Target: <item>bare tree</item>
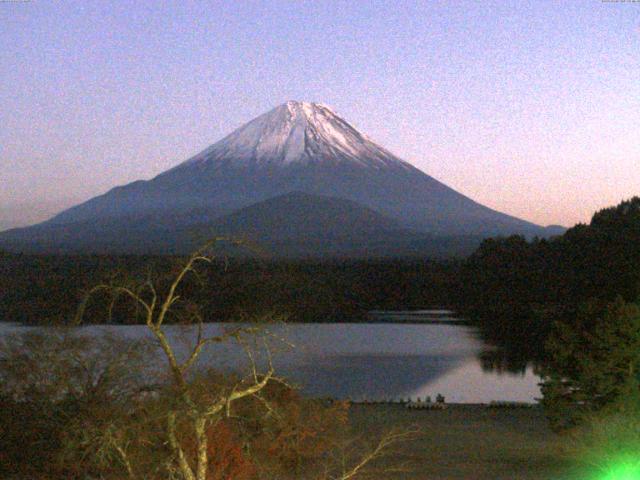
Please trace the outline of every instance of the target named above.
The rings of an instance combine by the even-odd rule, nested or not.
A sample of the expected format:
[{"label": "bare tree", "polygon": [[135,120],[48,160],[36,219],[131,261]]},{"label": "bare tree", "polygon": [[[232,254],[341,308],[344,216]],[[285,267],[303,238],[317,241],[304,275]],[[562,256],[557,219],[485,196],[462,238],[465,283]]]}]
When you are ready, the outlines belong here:
[{"label": "bare tree", "polygon": [[[200,263],[211,263],[213,258],[207,251],[220,239],[216,239],[191,255],[170,284],[166,293],[160,295],[151,278],[138,288],[103,284],[95,286],[87,295],[87,299],[103,290],[110,293],[114,300],[123,295],[141,308],[146,326],[158,343],[164,355],[175,394],[175,403],[166,416],[166,434],[174,465],[170,465],[182,480],[206,480],[210,473],[208,430],[223,418],[231,416],[234,403],[247,397],[258,397],[260,392],[272,381],[282,381],[275,376],[268,343],[265,338],[262,344],[268,356],[268,365],[261,372],[246,337],[257,333],[257,329],[250,327],[233,328],[220,335],[206,336],[202,316],[197,309],[188,309],[188,315],[196,327],[196,339],[185,358],[180,358],[164,328],[167,318],[180,299],[179,287],[189,273],[197,275],[196,266]],[[219,389],[215,397],[197,395],[192,386],[191,379],[203,349],[208,345],[227,341],[234,341],[244,348],[250,361],[250,374],[240,379],[227,388]],[[188,443],[195,445],[195,463],[190,460],[184,448],[185,441],[178,433],[178,425],[189,424],[192,437]],[[123,447],[116,442],[112,445],[120,454],[131,478],[137,478],[134,469],[127,460]],[[78,322],[83,320],[85,301],[78,312]]]},{"label": "bare tree", "polygon": [[413,441],[422,436],[422,432],[416,427],[412,427],[405,429],[393,429],[384,433],[379,439],[363,443],[361,439],[347,438],[334,448],[332,457],[327,463],[323,472],[319,475],[317,480],[350,480],[379,479],[402,473],[407,474],[412,472],[411,464],[405,463],[399,463],[393,459],[395,447],[407,442]]},{"label": "bare tree", "polygon": [[[162,423],[156,430],[165,440],[163,444],[168,450],[167,459],[157,462],[156,469],[162,468],[172,478],[183,480],[209,480],[217,478],[216,465],[212,460],[215,438],[210,433],[229,420],[243,415],[236,415],[235,406],[250,400],[261,406],[267,417],[278,417],[277,407],[266,394],[270,385],[279,384],[289,388],[284,380],[276,376],[271,357],[272,335],[266,330],[257,326],[235,326],[215,335],[208,334],[200,310],[181,298],[180,287],[188,275],[198,276],[198,265],[211,263],[214,258],[209,250],[221,239],[216,239],[192,254],[178,270],[168,285],[161,290],[151,278],[138,285],[99,284],[90,290],[78,312],[78,323],[82,322],[88,300],[102,292],[111,295],[110,310],[118,299],[125,298],[134,304],[143,316],[145,325],[159,346],[168,374],[166,383],[157,387],[165,392],[165,401],[162,408],[145,418],[159,418]],[[320,480],[352,480],[365,477],[368,468],[395,444],[415,437],[416,431],[389,432],[366,451],[350,447],[348,456],[344,447],[340,455],[329,455],[321,472],[304,474],[301,478],[316,478]],[[150,478],[139,467],[141,439],[126,434],[131,425],[110,421],[100,426],[84,443],[92,445],[94,455],[106,463],[116,458],[130,479]],[[203,368],[199,361],[207,346],[231,341],[244,351],[248,362],[247,374],[237,377],[228,375],[213,382],[201,375]],[[193,338],[186,354],[179,349],[171,335],[167,334],[166,325],[171,315],[190,325]]]}]

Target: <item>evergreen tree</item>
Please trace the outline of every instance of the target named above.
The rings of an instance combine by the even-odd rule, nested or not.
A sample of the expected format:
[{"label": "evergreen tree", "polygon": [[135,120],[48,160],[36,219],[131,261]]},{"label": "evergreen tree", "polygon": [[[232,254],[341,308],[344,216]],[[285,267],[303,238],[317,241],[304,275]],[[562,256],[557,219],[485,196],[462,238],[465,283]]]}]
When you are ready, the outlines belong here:
[{"label": "evergreen tree", "polygon": [[550,357],[543,373],[542,402],[553,427],[560,429],[571,427],[578,424],[587,417],[600,412],[610,413],[631,407],[629,400],[638,398],[640,363],[640,305],[626,302],[619,296],[614,302],[602,307],[593,302],[582,307],[576,318],[570,323],[558,323],[546,344]]}]

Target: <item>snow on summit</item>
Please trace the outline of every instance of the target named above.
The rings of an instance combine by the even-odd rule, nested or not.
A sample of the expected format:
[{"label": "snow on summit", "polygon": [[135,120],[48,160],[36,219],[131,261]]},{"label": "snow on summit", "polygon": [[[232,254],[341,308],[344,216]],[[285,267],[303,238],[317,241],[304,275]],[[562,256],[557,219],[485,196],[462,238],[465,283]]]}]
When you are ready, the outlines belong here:
[{"label": "snow on summit", "polygon": [[317,103],[288,101],[242,126],[221,140],[182,164],[184,166],[196,163],[216,163],[237,166],[265,165],[272,166],[284,166],[299,163],[305,164],[320,162],[340,163],[347,162],[377,168],[389,166],[406,166],[406,163],[373,142],[340,117],[327,106]]}]

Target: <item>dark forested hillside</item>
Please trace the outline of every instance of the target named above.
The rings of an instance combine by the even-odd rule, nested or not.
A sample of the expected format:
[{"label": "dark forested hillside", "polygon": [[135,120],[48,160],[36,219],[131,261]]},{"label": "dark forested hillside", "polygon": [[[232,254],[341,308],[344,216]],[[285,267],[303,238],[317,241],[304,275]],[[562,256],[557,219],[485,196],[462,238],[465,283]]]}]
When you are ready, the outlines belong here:
[{"label": "dark forested hillside", "polygon": [[616,206],[604,209],[594,214],[590,225],[580,224],[570,229],[563,235],[547,240],[538,238],[530,242],[519,236],[485,240],[477,251],[467,259],[460,273],[462,308],[483,327],[484,333],[498,343],[509,344],[517,349],[527,349],[544,356],[543,346],[557,321],[570,325],[576,322],[576,315],[586,305],[600,305],[602,309],[617,298],[627,302],[636,302],[640,297],[640,197],[635,197]]},{"label": "dark forested hillside", "polygon": [[628,300],[635,300],[640,293],[640,196],[615,206],[597,212],[589,225],[579,224],[569,230],[563,235],[548,240],[538,239],[529,242],[519,236],[485,240],[465,264],[465,295],[468,305],[484,309],[505,306],[540,304],[576,304],[588,299],[611,300],[619,295]]},{"label": "dark forested hillside", "polygon": [[[185,295],[201,306],[207,321],[230,321],[242,319],[247,315],[259,315],[274,312],[284,315],[291,321],[364,321],[367,310],[421,308],[452,303],[452,294],[456,289],[452,283],[458,264],[454,262],[441,263],[420,259],[307,261],[236,260],[214,263],[200,272],[200,281],[184,282]],[[70,320],[88,289],[101,282],[140,284],[150,275],[161,283],[181,261],[181,257],[121,256],[47,256],[6,254],[0,258],[0,320],[38,324]],[[104,305],[95,305],[95,315],[87,319],[95,322],[135,322],[135,313],[116,305],[113,318],[106,319]]]}]

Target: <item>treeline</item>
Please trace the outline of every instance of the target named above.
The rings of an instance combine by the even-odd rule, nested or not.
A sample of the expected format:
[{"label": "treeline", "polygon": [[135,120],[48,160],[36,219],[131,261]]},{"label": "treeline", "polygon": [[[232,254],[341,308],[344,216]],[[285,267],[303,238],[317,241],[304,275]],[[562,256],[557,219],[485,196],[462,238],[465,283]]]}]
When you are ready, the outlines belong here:
[{"label": "treeline", "polygon": [[476,252],[470,256],[465,265],[466,286],[465,293],[468,303],[484,309],[518,305],[579,303],[587,299],[611,300],[619,295],[628,300],[635,300],[640,292],[640,198],[636,197],[619,205],[596,212],[589,225],[579,224],[569,230],[563,235],[549,239],[535,239],[530,242],[519,236],[485,240]]},{"label": "treeline", "polygon": [[463,274],[465,289],[464,295],[467,305],[480,311],[491,311],[527,307],[578,304],[588,299],[612,300],[619,295],[628,300],[635,300],[640,292],[640,198],[636,197],[617,206],[598,211],[589,225],[579,224],[567,231],[564,235],[547,240],[535,239],[529,243],[521,236],[485,240],[474,254],[466,261]]},{"label": "treeline", "polygon": [[636,302],[640,297],[640,198],[636,197],[616,206],[604,209],[594,214],[589,225],[580,224],[568,230],[564,235],[549,239],[535,239],[530,242],[519,236],[486,240],[465,262],[459,273],[461,289],[461,309],[481,326],[486,338],[513,350],[514,355],[541,357],[546,354],[544,347],[547,338],[557,323],[574,324],[579,313],[588,305],[591,310],[603,310],[618,297],[625,302]]},{"label": "treeline", "polygon": [[[589,225],[577,225],[558,238],[528,240],[520,236],[487,240],[466,260],[439,261],[426,259],[311,260],[220,259],[199,270],[199,276],[185,282],[183,294],[201,306],[206,321],[229,321],[276,312],[293,321],[365,321],[367,311],[374,309],[410,309],[434,306],[448,306],[461,311],[481,327],[488,340],[512,345],[514,350],[528,356],[518,339],[526,338],[527,349],[542,352],[541,346],[554,322],[563,318],[570,320],[585,302],[607,304],[619,296],[626,301],[635,301],[640,294],[640,198],[634,198],[614,207],[597,212]],[[44,324],[71,319],[88,290],[99,283],[140,285],[149,277],[163,286],[163,278],[169,278],[183,259],[170,256],[60,256],[0,254],[0,320]],[[132,315],[116,302],[112,318],[106,319],[103,314],[90,317],[94,321],[132,322]],[[95,312],[104,311],[104,305],[95,305]]]},{"label": "treeline", "polygon": [[[458,286],[456,280],[459,263],[415,259],[306,261],[277,261],[254,259],[221,259],[198,269],[199,275],[191,278],[181,287],[183,298],[190,298],[200,309],[205,321],[233,321],[274,313],[285,316],[289,321],[308,322],[364,321],[371,309],[411,309],[454,304]],[[98,283],[141,286],[150,277],[163,288],[183,258],[167,256],[50,256],[5,254],[0,259],[0,320],[5,321],[44,324],[69,322],[88,291]],[[127,323],[140,320],[125,302],[115,301],[109,319],[105,315],[112,298],[92,301],[88,320],[97,322]]]}]

